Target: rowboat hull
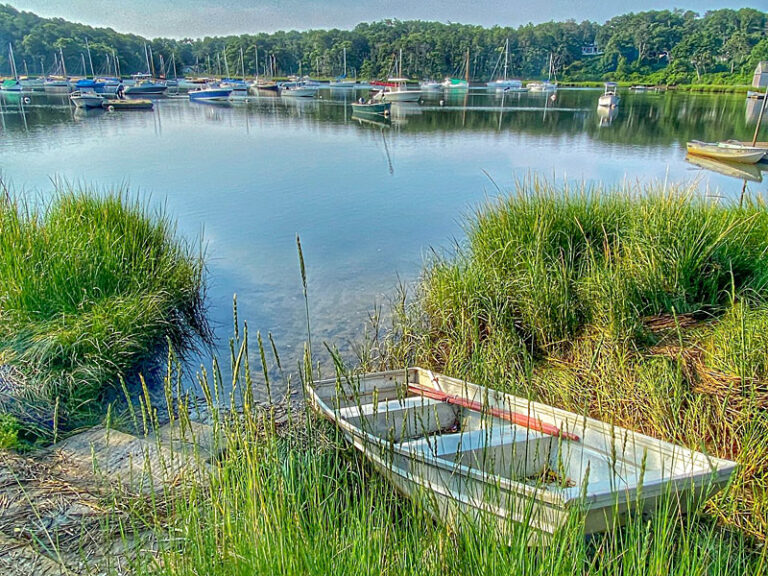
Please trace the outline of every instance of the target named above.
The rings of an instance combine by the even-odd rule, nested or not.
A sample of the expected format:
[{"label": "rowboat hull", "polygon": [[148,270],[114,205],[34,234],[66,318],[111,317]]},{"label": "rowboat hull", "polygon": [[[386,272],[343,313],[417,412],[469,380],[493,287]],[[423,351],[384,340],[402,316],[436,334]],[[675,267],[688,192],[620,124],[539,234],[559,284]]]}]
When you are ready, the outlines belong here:
[{"label": "rowboat hull", "polygon": [[766,150],[762,148],[756,147],[746,146],[740,143],[711,143],[695,141],[687,142],[687,150],[689,154],[708,157],[720,160],[750,164],[754,164],[760,161],[766,155]]},{"label": "rowboat hull", "polygon": [[391,107],[391,103],[387,102],[381,102],[377,103],[352,103],[353,112],[357,114],[374,114],[385,115],[389,114]]},{"label": "rowboat hull", "polygon": [[455,524],[467,518],[484,522],[491,520],[504,531],[525,526],[532,538],[542,542],[567,523],[573,514],[580,514],[586,534],[603,531],[636,511],[652,511],[660,499],[692,505],[723,487],[736,468],[734,464],[579,415],[416,368],[317,382],[307,386],[308,398],[319,412],[336,423],[345,436],[402,494],[424,502],[437,519]]}]

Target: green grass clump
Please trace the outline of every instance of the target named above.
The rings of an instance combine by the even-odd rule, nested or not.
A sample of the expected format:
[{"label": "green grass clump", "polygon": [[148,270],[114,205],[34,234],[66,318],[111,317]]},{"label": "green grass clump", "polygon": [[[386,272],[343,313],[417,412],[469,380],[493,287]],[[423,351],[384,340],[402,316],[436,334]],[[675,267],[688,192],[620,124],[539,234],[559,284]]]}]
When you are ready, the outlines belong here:
[{"label": "green grass clump", "polygon": [[185,350],[195,338],[208,336],[209,331],[204,314],[204,261],[193,245],[178,237],[172,222],[162,213],[153,213],[138,201],[129,199],[123,190],[104,194],[67,188],[57,191],[51,200],[35,210],[21,199],[8,197],[0,202],[0,356],[21,376],[25,388],[50,399],[61,398],[62,408],[78,406],[78,410],[99,396],[101,391],[152,358],[167,338],[177,350]]},{"label": "green grass clump", "polygon": [[768,290],[768,212],[760,202],[737,203],[702,197],[691,190],[673,187],[637,189],[622,187],[612,189],[559,187],[534,179],[520,183],[513,193],[483,208],[467,223],[467,240],[450,255],[436,258],[426,268],[417,293],[410,303],[401,299],[395,313],[394,333],[382,339],[390,347],[378,364],[388,366],[421,365],[478,383],[541,401],[739,462],[739,474],[730,490],[709,503],[709,514],[762,540],[768,539]]},{"label": "green grass clump", "polygon": [[675,189],[661,192],[587,189],[561,189],[534,179],[500,202],[485,208],[467,225],[467,243],[454,258],[439,259],[430,266],[425,275],[423,305],[432,335],[460,354],[470,352],[499,332],[514,332],[534,353],[543,354],[591,330],[598,329],[614,341],[643,336],[643,318],[652,315],[719,309],[726,303],[732,284],[742,293],[763,294],[768,280],[768,215],[761,206],[753,204],[743,208],[713,201],[697,200],[691,192]]}]

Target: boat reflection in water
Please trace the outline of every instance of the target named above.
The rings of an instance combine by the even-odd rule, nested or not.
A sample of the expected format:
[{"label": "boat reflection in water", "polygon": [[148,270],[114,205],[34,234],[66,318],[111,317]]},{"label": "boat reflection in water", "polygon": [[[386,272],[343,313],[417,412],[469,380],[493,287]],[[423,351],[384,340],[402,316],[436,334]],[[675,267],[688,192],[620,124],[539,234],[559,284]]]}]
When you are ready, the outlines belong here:
[{"label": "boat reflection in water", "polygon": [[601,127],[606,127],[611,126],[613,120],[617,117],[619,108],[616,106],[611,107],[598,105],[597,110],[597,115],[599,120],[598,125]]},{"label": "boat reflection in water", "polygon": [[736,162],[730,162],[699,156],[688,154],[685,159],[689,163],[704,169],[716,172],[720,174],[742,180],[754,182],[762,182],[762,176],[760,166],[753,164],[748,164]]}]

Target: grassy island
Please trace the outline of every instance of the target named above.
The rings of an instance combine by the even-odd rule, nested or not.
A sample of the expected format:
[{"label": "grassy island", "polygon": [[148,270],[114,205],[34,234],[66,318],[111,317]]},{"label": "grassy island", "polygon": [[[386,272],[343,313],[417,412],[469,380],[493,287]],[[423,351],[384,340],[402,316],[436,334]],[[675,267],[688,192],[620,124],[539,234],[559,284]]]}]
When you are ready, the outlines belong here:
[{"label": "grassy island", "polygon": [[100,411],[99,400],[104,390],[131,376],[155,355],[168,340],[177,350],[184,350],[197,338],[207,338],[209,331],[204,314],[204,263],[196,247],[177,236],[172,222],[163,213],[155,213],[120,190],[104,194],[67,188],[56,191],[51,200],[36,206],[7,193],[0,201],[0,379],[11,387],[13,402],[3,400],[7,411],[30,410],[32,432],[48,435],[55,426],[70,428],[83,422],[90,411]]}]

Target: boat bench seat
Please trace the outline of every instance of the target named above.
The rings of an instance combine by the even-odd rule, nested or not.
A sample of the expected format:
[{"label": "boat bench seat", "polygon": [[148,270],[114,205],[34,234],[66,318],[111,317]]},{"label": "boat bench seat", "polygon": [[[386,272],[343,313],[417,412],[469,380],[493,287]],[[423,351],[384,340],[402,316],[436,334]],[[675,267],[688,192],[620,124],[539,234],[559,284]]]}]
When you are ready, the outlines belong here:
[{"label": "boat bench seat", "polygon": [[528,477],[540,473],[549,462],[553,446],[553,437],[527,428],[511,425],[505,425],[492,428],[485,428],[412,440],[400,443],[400,448],[412,454],[421,454],[438,458],[454,463],[475,468],[488,473],[493,473],[512,478]]},{"label": "boat bench seat", "polygon": [[373,435],[398,442],[404,439],[428,435],[457,426],[459,409],[449,403],[418,396],[367,404],[349,406],[336,411],[339,417]]}]

